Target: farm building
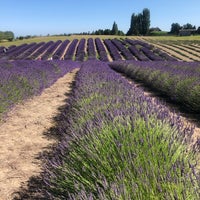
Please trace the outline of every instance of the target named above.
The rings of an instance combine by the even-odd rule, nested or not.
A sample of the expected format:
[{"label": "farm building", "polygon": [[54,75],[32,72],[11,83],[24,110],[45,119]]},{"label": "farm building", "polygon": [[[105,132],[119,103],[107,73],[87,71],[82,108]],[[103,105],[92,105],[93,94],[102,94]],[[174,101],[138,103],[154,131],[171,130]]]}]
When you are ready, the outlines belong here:
[{"label": "farm building", "polygon": [[193,34],[195,34],[193,33],[197,30],[195,29],[180,29],[179,32],[179,36],[189,36]]}]

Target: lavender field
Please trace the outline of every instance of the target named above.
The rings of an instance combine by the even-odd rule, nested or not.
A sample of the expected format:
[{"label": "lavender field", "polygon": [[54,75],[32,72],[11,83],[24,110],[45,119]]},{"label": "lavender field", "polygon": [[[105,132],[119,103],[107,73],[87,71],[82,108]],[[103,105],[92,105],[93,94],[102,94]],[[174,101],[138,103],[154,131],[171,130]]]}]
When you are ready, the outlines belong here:
[{"label": "lavender field", "polygon": [[56,136],[59,141],[56,147],[52,151],[51,156],[44,154],[42,158],[44,162],[41,175],[42,185],[36,191],[45,199],[111,199],[147,199],[152,200],[169,199],[188,199],[193,200],[200,199],[200,180],[199,161],[200,139],[193,141],[194,127],[184,122],[178,114],[170,112],[169,108],[159,101],[145,95],[144,90],[128,80],[126,76],[134,80],[142,82],[149,87],[153,88],[163,95],[178,103],[189,112],[200,113],[200,62],[185,62],[144,41],[127,39],[116,39],[84,38],[79,40],[78,39],[53,42],[25,44],[18,46],[11,46],[6,53],[1,47],[0,58],[0,118],[16,104],[34,95],[38,95],[57,80],[77,67],[79,70],[75,78],[69,98],[59,115],[55,117],[55,127],[48,131],[49,136]]},{"label": "lavender field", "polygon": [[83,38],[79,40],[75,39],[71,41],[67,40],[63,41],[59,40],[55,42],[51,41],[45,43],[45,42],[26,44],[26,43],[19,46],[10,46],[6,52],[4,52],[3,47],[0,47],[0,59],[9,60],[66,60],[85,61],[93,59],[102,61],[125,60],[155,61],[166,60],[176,60],[175,58],[145,42],[139,40],[123,39],[107,39],[93,38],[85,39]]}]

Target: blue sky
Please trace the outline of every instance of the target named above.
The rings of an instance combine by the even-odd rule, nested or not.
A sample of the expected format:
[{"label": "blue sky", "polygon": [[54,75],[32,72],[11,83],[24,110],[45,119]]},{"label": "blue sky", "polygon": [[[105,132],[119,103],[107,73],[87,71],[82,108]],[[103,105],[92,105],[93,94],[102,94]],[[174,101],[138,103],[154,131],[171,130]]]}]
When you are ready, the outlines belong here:
[{"label": "blue sky", "polygon": [[126,33],[130,26],[130,21],[132,13],[138,14],[145,8],[149,8],[151,15],[151,27],[158,27],[165,31],[170,31],[171,24],[176,22],[182,25],[189,23],[193,25],[200,26],[200,0],[123,0],[100,0],[98,1],[86,0],[14,0],[2,0],[0,4],[1,5],[0,16],[0,31],[14,31],[15,36],[58,34],[66,33],[91,32],[98,29],[104,29],[108,28],[111,29],[114,21],[117,23],[119,29]]}]

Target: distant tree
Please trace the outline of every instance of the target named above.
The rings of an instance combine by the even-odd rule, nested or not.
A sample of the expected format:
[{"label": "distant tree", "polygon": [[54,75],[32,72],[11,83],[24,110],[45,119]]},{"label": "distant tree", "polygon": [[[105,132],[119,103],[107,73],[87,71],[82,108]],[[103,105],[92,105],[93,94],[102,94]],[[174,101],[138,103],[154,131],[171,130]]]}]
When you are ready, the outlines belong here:
[{"label": "distant tree", "polygon": [[111,35],[111,30],[109,29],[105,29],[104,31],[104,35]]},{"label": "distant tree", "polygon": [[111,34],[114,35],[118,35],[118,27],[116,23],[117,22],[114,22],[112,27]]},{"label": "distant tree", "polygon": [[92,32],[91,35],[122,35],[120,36],[125,35],[123,31],[119,30],[118,31],[118,27],[116,23],[117,22],[114,22],[112,28],[113,29],[103,29],[105,30],[101,29],[97,30]]},{"label": "distant tree", "polygon": [[196,31],[197,34],[200,34],[200,26],[199,26]]},{"label": "distant tree", "polygon": [[172,23],[170,32],[171,34],[175,34],[178,35],[179,33],[179,29],[180,31],[181,27],[179,23]]},{"label": "distant tree", "polygon": [[181,28],[186,29],[196,29],[196,27],[189,23],[188,23],[182,26],[184,27]]},{"label": "distant tree", "polygon": [[5,40],[12,41],[14,38],[14,33],[11,31],[6,31],[4,32],[0,31],[0,40]]},{"label": "distant tree", "polygon": [[24,36],[19,36],[18,38],[19,40],[23,40],[24,38]]},{"label": "distant tree", "polygon": [[119,30],[118,33],[118,35],[123,36],[125,35],[123,31]]},{"label": "distant tree", "polygon": [[141,31],[142,35],[147,35],[149,33],[150,23],[150,10],[146,8],[144,10],[143,8],[142,17],[142,33]]},{"label": "distant tree", "polygon": [[4,34],[1,30],[0,32],[0,41],[3,40],[4,36]]}]

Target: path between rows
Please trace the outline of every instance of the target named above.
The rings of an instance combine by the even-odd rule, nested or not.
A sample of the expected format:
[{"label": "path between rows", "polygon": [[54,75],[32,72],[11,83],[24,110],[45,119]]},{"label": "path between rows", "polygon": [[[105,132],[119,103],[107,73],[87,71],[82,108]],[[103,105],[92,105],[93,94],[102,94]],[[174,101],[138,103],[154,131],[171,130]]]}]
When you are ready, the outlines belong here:
[{"label": "path between rows", "polygon": [[47,138],[43,133],[54,125],[53,117],[59,113],[58,108],[65,104],[66,95],[71,89],[71,85],[78,70],[76,69],[61,78],[49,88],[45,89],[41,95],[35,96],[21,104],[16,106],[13,110],[8,113],[8,116],[5,121],[0,124],[0,195],[0,200],[9,200],[13,199],[13,193],[19,191],[21,185],[26,184],[30,177],[40,175],[42,163],[37,157],[42,152],[50,149],[50,147],[57,142],[55,140]]}]

